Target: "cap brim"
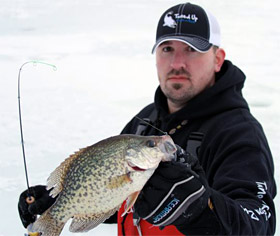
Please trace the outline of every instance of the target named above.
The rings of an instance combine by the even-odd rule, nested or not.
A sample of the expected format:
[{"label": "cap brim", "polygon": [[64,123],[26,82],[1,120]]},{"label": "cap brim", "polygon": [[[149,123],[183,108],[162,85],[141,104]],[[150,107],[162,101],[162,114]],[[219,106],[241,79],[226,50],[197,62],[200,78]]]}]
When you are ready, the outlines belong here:
[{"label": "cap brim", "polygon": [[169,37],[165,37],[161,38],[158,40],[157,41],[153,47],[152,52],[153,53],[154,53],[157,47],[164,42],[173,40],[178,41],[185,43],[196,50],[202,53],[205,53],[211,48],[212,44],[207,41],[207,40],[196,37],[180,36],[167,36]]}]

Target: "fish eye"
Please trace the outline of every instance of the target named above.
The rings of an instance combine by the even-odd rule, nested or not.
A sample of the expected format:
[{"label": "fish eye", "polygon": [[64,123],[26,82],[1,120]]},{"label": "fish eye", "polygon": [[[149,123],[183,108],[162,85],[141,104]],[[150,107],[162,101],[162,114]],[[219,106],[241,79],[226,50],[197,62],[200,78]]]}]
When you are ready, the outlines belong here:
[{"label": "fish eye", "polygon": [[155,147],[156,146],[156,142],[153,140],[148,140],[146,144],[148,147]]}]

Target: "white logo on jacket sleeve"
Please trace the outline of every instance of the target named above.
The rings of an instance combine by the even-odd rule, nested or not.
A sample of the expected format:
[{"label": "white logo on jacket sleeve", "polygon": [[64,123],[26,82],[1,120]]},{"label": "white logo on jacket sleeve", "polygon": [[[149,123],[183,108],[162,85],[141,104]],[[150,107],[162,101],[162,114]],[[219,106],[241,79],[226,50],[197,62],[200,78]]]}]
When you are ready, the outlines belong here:
[{"label": "white logo on jacket sleeve", "polygon": [[167,26],[171,28],[175,28],[177,24],[176,22],[172,17],[173,12],[171,12],[173,11],[169,12],[165,15],[164,19],[164,23],[163,26]]},{"label": "white logo on jacket sleeve", "polygon": [[256,221],[259,221],[259,219],[253,210],[250,210],[246,208],[241,205],[240,206],[244,211],[244,212],[250,216],[250,218]]},{"label": "white logo on jacket sleeve", "polygon": [[[244,211],[245,213],[249,215],[252,220],[254,220],[259,221],[261,216],[267,221],[270,219],[271,215],[270,211],[270,207],[267,205],[265,201],[262,201],[260,207],[259,207],[255,209],[248,209],[244,207],[241,204],[240,206]],[[263,182],[256,182],[257,188],[257,197],[262,200],[267,193],[267,184],[264,180]]]},{"label": "white logo on jacket sleeve", "polygon": [[267,222],[268,220],[271,216],[270,209],[268,205],[267,205],[264,201],[262,205],[259,209],[255,209],[256,213],[260,215],[261,216],[262,214],[265,218]]},{"label": "white logo on jacket sleeve", "polygon": [[256,182],[258,190],[259,190],[257,193],[258,198],[262,199],[264,196],[265,194],[266,196],[267,186],[266,182]]}]

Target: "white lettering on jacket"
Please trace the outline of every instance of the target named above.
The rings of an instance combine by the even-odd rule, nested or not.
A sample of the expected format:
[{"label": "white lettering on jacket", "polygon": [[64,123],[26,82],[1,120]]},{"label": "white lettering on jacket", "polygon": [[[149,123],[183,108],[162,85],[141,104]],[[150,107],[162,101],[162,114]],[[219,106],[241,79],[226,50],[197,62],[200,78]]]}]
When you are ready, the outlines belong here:
[{"label": "white lettering on jacket", "polygon": [[267,186],[266,182],[256,182],[258,190],[259,190],[257,193],[258,198],[263,199],[264,195],[266,195],[267,187]]},{"label": "white lettering on jacket", "polygon": [[241,205],[240,204],[241,207],[244,211],[246,213],[251,217],[251,219],[258,221],[259,221],[259,219],[253,210],[250,210],[246,208]]},{"label": "white lettering on jacket", "polygon": [[270,210],[269,206],[264,202],[263,201],[262,207],[258,208],[260,209],[255,209],[255,211],[261,216],[262,214],[265,218],[267,222],[268,220],[271,216],[271,214],[269,210]]},{"label": "white lettering on jacket", "polygon": [[[241,207],[244,211],[247,214],[254,220],[259,221],[259,217],[257,216],[263,216],[267,222],[271,216],[270,209],[270,207],[263,201],[262,200],[262,204],[259,208],[251,210],[246,208],[241,205],[240,205]],[[261,182],[256,182],[257,187],[258,189],[257,196],[259,199],[263,199],[267,192],[267,185],[265,181]]]},{"label": "white lettering on jacket", "polygon": [[175,198],[171,200],[167,205],[157,216],[153,217],[153,222],[154,224],[158,222],[168,215],[175,207],[175,206],[181,201],[176,198]]}]

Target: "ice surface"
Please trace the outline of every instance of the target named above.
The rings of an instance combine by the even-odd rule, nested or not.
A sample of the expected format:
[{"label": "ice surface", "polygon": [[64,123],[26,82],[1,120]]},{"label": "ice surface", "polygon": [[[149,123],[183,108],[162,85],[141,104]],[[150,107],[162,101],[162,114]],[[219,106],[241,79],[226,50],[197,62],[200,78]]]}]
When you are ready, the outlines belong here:
[{"label": "ice surface", "polygon": [[[139,1],[125,0],[51,0],[47,1],[25,0],[1,0],[0,15],[0,63],[0,132],[1,136],[0,149],[0,205],[1,213],[0,236],[24,235],[25,230],[21,225],[17,211],[17,202],[19,194],[26,188],[20,141],[17,99],[17,82],[18,70],[23,63],[30,60],[39,60],[55,64],[59,70],[53,71],[49,66],[26,64],[21,75],[21,95],[25,144],[30,184],[44,184],[50,172],[70,154],[82,147],[92,144],[106,137],[118,134],[126,123],[145,105],[153,101],[154,91],[158,85],[154,57],[150,53],[154,42],[157,21],[164,10],[178,2],[171,0],[143,0]],[[244,90],[244,94],[250,104],[252,112],[262,124],[267,135],[274,157],[277,183],[279,182],[280,122],[280,83],[279,79],[280,35],[277,1],[252,1],[248,0],[222,1],[196,0],[195,2],[209,9],[220,21],[223,36],[222,43],[227,53],[227,57],[247,74],[247,83]],[[84,235],[116,235],[116,226],[102,225]],[[67,226],[61,235],[69,235]],[[276,201],[277,212],[279,212],[279,197]]]}]

